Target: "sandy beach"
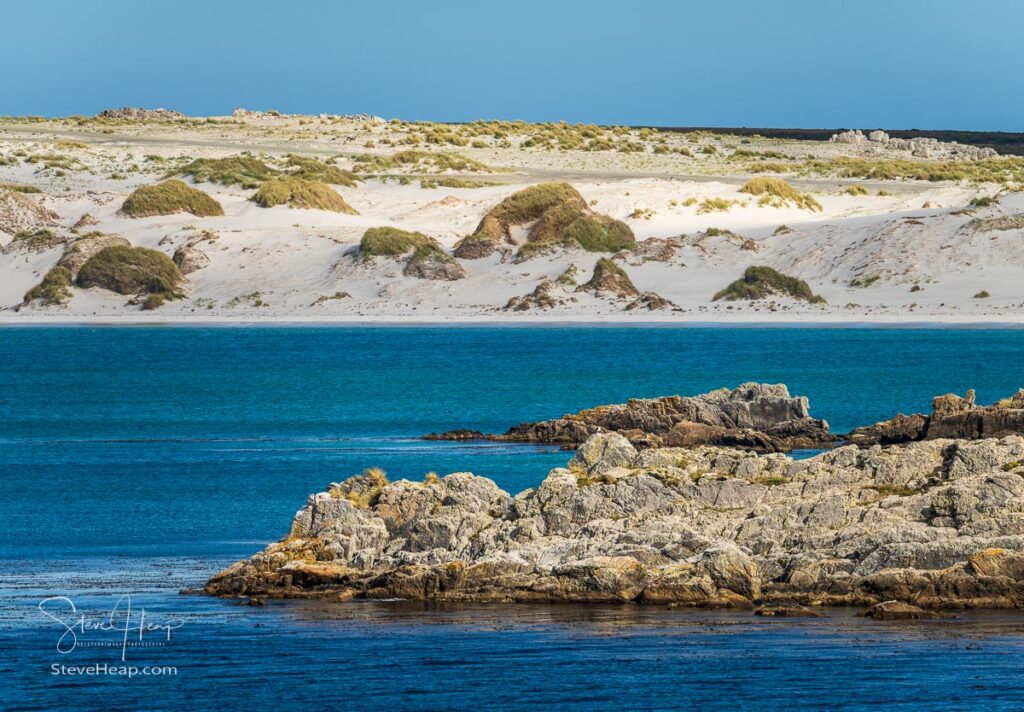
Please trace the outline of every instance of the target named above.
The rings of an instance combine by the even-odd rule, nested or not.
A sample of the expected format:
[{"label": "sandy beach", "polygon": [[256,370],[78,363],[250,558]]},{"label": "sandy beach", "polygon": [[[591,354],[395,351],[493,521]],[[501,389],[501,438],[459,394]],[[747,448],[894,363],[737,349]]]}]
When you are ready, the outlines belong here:
[{"label": "sandy beach", "polygon": [[[242,111],[232,118],[163,120],[7,120],[0,124],[0,195],[0,323],[591,323],[1016,324],[1024,320],[1024,196],[1011,181],[1018,158],[997,159],[957,143],[895,148],[880,140],[806,141],[635,130],[610,131],[616,150],[537,148],[549,125],[523,125],[499,140],[496,131],[465,139],[466,126],[422,125],[360,117],[288,117]],[[496,205],[533,185],[570,184],[593,214],[627,225],[633,239],[623,249],[593,251],[567,240],[526,252],[532,222],[515,225],[488,255],[476,258],[450,257]],[[176,298],[143,310],[144,294],[121,293],[74,278],[60,301],[26,298],[77,240],[99,233],[190,262]],[[284,175],[293,155],[352,172],[353,184],[330,186],[356,214],[253,203],[255,185],[227,185],[186,173],[191,161],[250,156]],[[173,176],[217,201],[224,214],[201,217],[189,212],[133,217],[123,209],[132,192]],[[1005,182],[834,176],[844,160],[947,167],[1009,163]],[[409,273],[410,254],[367,256],[359,245],[367,229],[394,227],[431,238],[451,274]],[[743,276],[747,267],[766,267],[807,284],[814,301],[775,291],[759,298],[715,299],[715,294]],[[633,288],[622,293],[586,286],[601,258],[621,268]],[[812,202],[802,204],[749,193],[745,185],[757,176],[779,180]],[[405,145],[433,132],[466,145]],[[419,152],[410,163],[387,162],[402,150]]]}]

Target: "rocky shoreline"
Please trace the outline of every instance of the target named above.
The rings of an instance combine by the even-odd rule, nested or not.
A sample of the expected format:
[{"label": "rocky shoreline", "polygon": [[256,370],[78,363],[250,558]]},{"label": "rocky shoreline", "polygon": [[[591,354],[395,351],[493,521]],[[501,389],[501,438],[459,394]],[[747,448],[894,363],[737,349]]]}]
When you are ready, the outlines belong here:
[{"label": "rocky shoreline", "polygon": [[802,615],[800,606],[871,605],[877,618],[929,618],[923,609],[1024,608],[1024,437],[975,440],[933,439],[886,447],[846,445],[807,459],[710,446],[635,448],[623,434],[606,432],[589,436],[565,468],[555,468],[539,486],[511,496],[488,479],[467,473],[390,483],[380,470],[369,470],[310,497],[283,540],[211,577],[204,590],[216,596],[352,598],[508,602],[628,602],[703,607],[755,608],[765,615]]}]

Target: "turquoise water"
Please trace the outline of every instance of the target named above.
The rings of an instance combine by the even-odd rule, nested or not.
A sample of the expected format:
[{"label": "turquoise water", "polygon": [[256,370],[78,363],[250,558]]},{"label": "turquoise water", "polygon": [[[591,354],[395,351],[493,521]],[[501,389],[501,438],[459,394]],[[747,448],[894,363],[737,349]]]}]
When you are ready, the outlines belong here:
[{"label": "turquoise water", "polygon": [[[979,330],[604,328],[75,328],[0,329],[0,640],[0,708],[148,708],[250,706],[278,696],[293,703],[331,701],[345,708],[548,707],[553,708],[707,706],[860,708],[881,702],[936,708],[1017,708],[1024,695],[1022,617],[984,614],[904,629],[839,614],[824,622],[759,621],[746,614],[687,613],[630,607],[433,608],[407,604],[278,604],[256,609],[176,592],[199,585],[214,571],[280,537],[308,494],[374,464],[394,478],[471,469],[514,492],[535,484],[570,455],[550,447],[423,442],[422,433],[459,427],[501,432],[513,424],[637,396],[697,393],[750,380],[786,383],[838,431],[929,406],[932,395],[975,387],[982,403],[1021,388],[1024,331]],[[129,650],[133,660],[178,666],[177,677],[122,680],[49,675],[51,663],[114,662],[112,649],[78,649],[63,656],[54,649],[58,630],[36,607],[45,596],[66,595],[97,616],[124,592],[155,614],[185,621],[166,646]]]}]

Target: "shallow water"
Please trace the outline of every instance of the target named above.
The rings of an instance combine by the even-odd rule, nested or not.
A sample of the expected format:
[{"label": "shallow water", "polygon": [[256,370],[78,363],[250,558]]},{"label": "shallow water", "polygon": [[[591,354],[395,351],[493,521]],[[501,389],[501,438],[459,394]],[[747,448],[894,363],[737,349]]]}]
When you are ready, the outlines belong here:
[{"label": "shallow water", "polygon": [[[535,484],[570,455],[550,447],[420,441],[417,435],[457,427],[499,432],[516,423],[637,396],[695,393],[752,380],[786,383],[838,432],[902,412],[927,410],[932,395],[975,387],[983,403],[1020,388],[1023,331],[838,329],[364,328],[38,328],[0,329],[0,557],[5,565],[0,576],[0,708],[99,707],[254,706],[272,699],[365,708],[534,707],[822,707],[853,709],[880,703],[939,709],[1021,708],[1024,616],[986,613],[908,626],[874,623],[841,611],[826,620],[760,620],[747,614],[695,613],[636,607],[504,606],[441,608],[403,603],[279,603],[256,608],[176,593],[282,535],[307,495],[370,465],[384,466],[392,478],[471,470],[514,492]],[[94,620],[126,592],[156,620],[179,617],[183,623],[165,646],[127,649],[128,661],[178,666],[177,676],[126,679],[50,675],[51,663],[117,662],[121,650],[109,647],[56,652],[60,627],[38,611],[41,598],[66,594]],[[113,634],[90,631],[81,641],[109,642]]]}]

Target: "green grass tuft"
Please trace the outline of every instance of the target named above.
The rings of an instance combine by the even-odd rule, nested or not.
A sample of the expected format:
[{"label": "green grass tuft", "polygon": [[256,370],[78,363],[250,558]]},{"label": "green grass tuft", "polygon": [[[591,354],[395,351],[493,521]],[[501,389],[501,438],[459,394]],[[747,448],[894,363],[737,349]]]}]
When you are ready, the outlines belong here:
[{"label": "green grass tuft", "polygon": [[775,295],[786,296],[811,303],[825,303],[824,298],[813,294],[809,286],[805,281],[785,275],[769,267],[752,266],[747,268],[742,278],[735,281],[714,295],[713,301],[724,300],[728,301],[747,300],[758,300]]},{"label": "green grass tuft", "polygon": [[334,189],[322,182],[287,176],[280,176],[264,182],[251,199],[257,204],[267,208],[282,205],[287,205],[292,208],[323,210],[354,215],[359,215]]},{"label": "green grass tuft", "polygon": [[411,172],[442,173],[450,171],[459,172],[490,173],[493,169],[480,162],[449,152],[435,152],[410,149],[385,156],[371,155],[359,155],[354,160],[354,167],[361,172],[379,173],[400,169],[405,169]]},{"label": "green grass tuft", "polygon": [[360,251],[364,260],[368,260],[378,256],[399,256],[411,251],[424,249],[436,252],[440,248],[433,239],[422,233],[407,231],[392,227],[369,228],[364,234],[360,243]]},{"label": "green grass tuft", "polygon": [[24,296],[23,305],[40,299],[45,306],[64,304],[72,296],[70,289],[72,278],[71,271],[64,267],[57,266],[50,270],[39,284],[29,290]]},{"label": "green grass tuft", "polygon": [[221,204],[204,192],[186,184],[180,180],[172,179],[158,184],[140,187],[127,198],[121,209],[122,213],[131,217],[138,218],[187,212],[199,217],[222,216],[224,212]]},{"label": "green grass tuft", "polygon": [[39,188],[30,184],[10,182],[0,182],[0,190],[7,190],[15,192],[30,194],[37,194],[43,191]]},{"label": "green grass tuft", "polygon": [[181,298],[180,288],[184,279],[178,268],[168,256],[156,250],[138,247],[112,246],[102,250],[85,262],[78,274],[76,282],[81,287],[98,287],[126,295],[147,294],[161,294],[170,299]]}]

